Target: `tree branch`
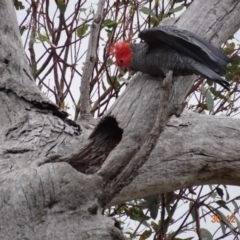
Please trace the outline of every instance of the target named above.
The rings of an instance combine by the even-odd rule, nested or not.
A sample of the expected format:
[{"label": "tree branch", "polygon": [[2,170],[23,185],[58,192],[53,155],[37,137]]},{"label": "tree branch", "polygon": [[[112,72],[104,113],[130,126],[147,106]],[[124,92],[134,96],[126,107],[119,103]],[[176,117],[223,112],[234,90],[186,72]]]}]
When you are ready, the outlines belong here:
[{"label": "tree branch", "polygon": [[86,58],[84,65],[80,89],[80,97],[77,104],[76,109],[74,120],[75,119],[76,121],[80,112],[80,117],[82,118],[87,117],[84,115],[86,115],[91,118],[90,93],[89,94],[90,88],[90,81],[93,74],[94,67],[97,61],[97,55],[98,39],[103,16],[104,6],[105,1],[104,0],[100,0],[98,3],[97,11],[91,26],[90,36]]},{"label": "tree branch", "polygon": [[127,201],[150,195],[174,191],[174,190],[201,184],[220,184],[239,185],[240,179],[240,173],[238,170],[240,167],[240,159],[239,155],[240,149],[240,119],[236,119],[225,117],[202,115],[189,112],[184,112],[180,118],[173,117],[168,124],[158,141],[148,160],[139,170],[139,174],[131,183],[123,189],[117,197],[112,200],[111,205],[120,204]]},{"label": "tree branch", "polygon": [[[166,125],[169,117],[176,109],[180,109],[187,93],[193,82],[193,78],[178,78],[174,80],[169,96],[164,95],[164,89],[159,87],[162,79],[150,77],[146,75],[138,75],[131,81],[122,95],[115,103],[87,140],[79,129],[65,123],[54,113],[57,109],[45,96],[40,93],[31,77],[23,50],[12,1],[2,0],[0,11],[0,33],[1,38],[0,55],[0,100],[2,104],[0,111],[1,126],[0,151],[0,188],[1,224],[0,239],[15,239],[20,238],[37,239],[77,239],[122,239],[119,229],[114,228],[114,222],[98,213],[99,200],[102,195],[104,183],[107,195],[106,202],[119,191],[121,191],[110,204],[114,204],[155,193],[162,193],[197,184],[216,183],[239,184],[240,176],[238,169],[240,164],[239,153],[239,120],[233,119],[192,114],[171,121],[159,137],[151,136],[150,133],[158,135]],[[176,21],[176,25],[198,33],[218,46],[239,28],[239,17],[240,5],[239,1],[219,0],[210,1],[196,0],[180,19]],[[75,161],[70,165],[65,163],[47,164],[37,167],[36,161],[55,153],[63,156],[71,154],[89,141],[96,145],[85,148],[85,163],[95,163],[93,172],[98,171],[103,173],[104,179],[96,174],[82,174],[80,169],[74,168]],[[129,166],[138,174],[133,180],[128,174]],[[127,180],[119,187],[117,180],[123,175]],[[79,155],[74,155],[77,161],[82,155],[80,150]],[[137,163],[137,168],[133,168],[131,161]],[[116,182],[117,191],[113,190]],[[147,158],[147,163],[141,166]],[[159,115],[160,111],[166,115]]]}]

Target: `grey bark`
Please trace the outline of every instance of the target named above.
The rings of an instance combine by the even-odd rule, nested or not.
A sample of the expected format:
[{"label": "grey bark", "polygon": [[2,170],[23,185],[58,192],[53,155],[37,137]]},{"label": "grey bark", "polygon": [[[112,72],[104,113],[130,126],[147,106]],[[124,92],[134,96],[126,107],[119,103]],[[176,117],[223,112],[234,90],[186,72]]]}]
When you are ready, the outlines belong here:
[{"label": "grey bark", "polygon": [[[137,75],[128,86],[126,90],[92,132],[88,129],[82,129],[74,122],[67,120],[66,113],[62,112],[39,91],[32,79],[22,46],[12,1],[2,0],[0,4],[0,122],[0,239],[123,239],[120,230],[114,226],[114,221],[101,215],[101,205],[118,203],[156,193],[162,193],[197,184],[212,183],[224,183],[240,185],[237,169],[240,163],[239,154],[239,120],[221,117],[205,116],[187,113],[178,119],[174,118],[168,123],[170,116],[181,112],[185,96],[194,81],[192,77],[175,79],[172,88],[165,87],[159,79],[150,79],[145,75]],[[174,23],[179,27],[185,28],[202,36],[218,46],[239,29],[240,25],[239,17],[240,5],[239,1],[223,0],[195,0],[188,10]],[[170,93],[171,98],[163,99],[165,93]],[[158,130],[156,134],[152,133],[154,129]]]},{"label": "grey bark", "polygon": [[198,114],[187,111],[182,114],[180,118],[173,117],[168,123],[148,161],[140,168],[138,176],[127,186],[122,190],[118,196],[114,198],[110,205],[119,204],[126,201],[160,193],[171,192],[177,189],[198,185],[209,184],[219,184],[240,185],[240,175],[239,171],[240,165],[240,134],[240,119],[236,119],[220,116],[213,116]]},{"label": "grey bark", "polygon": [[97,8],[97,11],[94,17],[94,19],[91,26],[90,35],[86,57],[86,60],[84,64],[83,72],[81,82],[80,92],[80,96],[76,109],[75,119],[78,119],[79,112],[80,114],[80,118],[86,120],[90,120],[94,117],[91,114],[90,96],[89,92],[90,90],[90,86],[89,88],[91,78],[93,74],[95,63],[96,65],[97,59],[98,35],[99,35],[104,9],[104,0],[99,0]]}]

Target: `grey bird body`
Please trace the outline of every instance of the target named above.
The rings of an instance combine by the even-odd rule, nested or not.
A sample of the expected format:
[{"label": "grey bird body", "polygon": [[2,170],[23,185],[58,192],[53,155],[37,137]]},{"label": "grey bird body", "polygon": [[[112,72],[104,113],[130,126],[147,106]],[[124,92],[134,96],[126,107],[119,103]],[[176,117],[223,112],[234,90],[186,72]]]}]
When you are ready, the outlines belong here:
[{"label": "grey bird body", "polygon": [[179,29],[171,26],[166,26],[164,27],[158,27],[144,30],[140,32],[139,37],[144,40],[144,43],[134,44],[130,45],[133,54],[130,69],[136,71],[140,71],[155,76],[160,76],[164,77],[169,70],[172,70],[175,76],[181,76],[195,74],[199,74],[216,82],[225,88],[229,90],[229,83],[222,78],[225,74],[225,71],[223,67],[227,65],[231,60],[223,54],[215,47],[205,40],[188,31]]},{"label": "grey bird body", "polygon": [[165,75],[169,70],[173,70],[173,74],[177,76],[180,75],[188,75],[193,73],[192,69],[190,64],[196,61],[191,58],[187,57],[173,49],[163,44],[160,46],[153,47],[149,47],[149,45],[145,43],[141,43],[139,44],[131,44],[131,48],[133,52],[133,58],[131,62],[131,70],[140,71],[144,73],[147,73],[154,76],[158,76],[165,77]]}]

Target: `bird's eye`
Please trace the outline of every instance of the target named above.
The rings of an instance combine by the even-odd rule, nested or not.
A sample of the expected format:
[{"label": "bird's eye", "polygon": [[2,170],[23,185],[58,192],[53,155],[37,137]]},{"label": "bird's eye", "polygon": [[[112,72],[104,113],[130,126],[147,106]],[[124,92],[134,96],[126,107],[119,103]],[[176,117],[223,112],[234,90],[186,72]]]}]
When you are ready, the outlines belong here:
[{"label": "bird's eye", "polygon": [[123,64],[125,62],[121,59],[120,58],[120,63]]}]

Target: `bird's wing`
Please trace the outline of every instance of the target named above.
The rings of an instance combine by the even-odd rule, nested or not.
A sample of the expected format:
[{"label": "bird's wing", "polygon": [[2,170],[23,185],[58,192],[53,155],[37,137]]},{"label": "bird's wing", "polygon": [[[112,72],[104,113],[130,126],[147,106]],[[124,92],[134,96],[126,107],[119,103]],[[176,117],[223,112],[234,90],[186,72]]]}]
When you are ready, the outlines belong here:
[{"label": "bird's wing", "polygon": [[151,44],[155,46],[159,44],[164,43],[172,47],[176,50],[185,55],[192,58],[197,61],[206,65],[213,69],[218,74],[222,75],[226,74],[222,66],[226,66],[231,60],[226,56],[218,49],[205,40],[188,31],[184,30],[171,26],[162,26],[160,27],[152,28],[143,30],[139,33],[139,37],[151,46]]}]

